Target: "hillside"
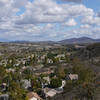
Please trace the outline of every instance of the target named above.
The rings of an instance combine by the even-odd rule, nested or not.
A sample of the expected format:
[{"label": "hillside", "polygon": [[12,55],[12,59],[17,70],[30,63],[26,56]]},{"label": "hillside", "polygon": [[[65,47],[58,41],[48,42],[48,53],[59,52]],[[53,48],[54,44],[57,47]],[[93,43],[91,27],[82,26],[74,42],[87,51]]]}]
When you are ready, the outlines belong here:
[{"label": "hillside", "polygon": [[61,43],[64,44],[62,43],[67,44],[76,44],[89,43],[99,43],[100,41],[100,39],[94,39],[86,37],[83,37],[79,38],[75,38],[67,39],[59,41],[59,43]]},{"label": "hillside", "polygon": [[78,55],[82,58],[86,58],[84,59],[89,58],[90,59],[91,58],[100,57],[100,43],[93,43],[95,44],[90,44],[87,46],[85,46],[87,47],[78,51],[80,52],[77,52],[77,56]]}]

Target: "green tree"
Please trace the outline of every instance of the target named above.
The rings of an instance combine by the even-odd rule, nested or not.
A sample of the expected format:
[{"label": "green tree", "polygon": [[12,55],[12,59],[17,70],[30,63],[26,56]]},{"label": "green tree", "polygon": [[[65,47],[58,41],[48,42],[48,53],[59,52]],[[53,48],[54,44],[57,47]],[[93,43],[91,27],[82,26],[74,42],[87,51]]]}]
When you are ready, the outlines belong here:
[{"label": "green tree", "polygon": [[65,84],[64,90],[68,92],[72,90],[73,89],[75,84],[74,85],[73,81],[69,80],[66,82],[66,86]]},{"label": "green tree", "polygon": [[6,71],[4,67],[2,66],[0,66],[0,85],[2,83],[4,78],[5,78],[6,74]]},{"label": "green tree", "polygon": [[93,82],[94,80],[94,74],[93,70],[88,67],[78,59],[74,59],[76,60],[73,60],[73,66],[72,70],[74,74],[78,74],[79,78],[79,83],[89,82]]},{"label": "green tree", "polygon": [[49,58],[45,57],[44,62],[44,64],[48,64],[48,59]]},{"label": "green tree", "polygon": [[58,66],[58,67],[55,71],[56,75],[60,78],[65,78],[66,74],[65,75],[65,70],[63,66]]},{"label": "green tree", "polygon": [[51,78],[50,85],[52,88],[57,88],[61,86],[62,84],[62,80],[58,78],[53,78],[52,80]]},{"label": "green tree", "polygon": [[37,77],[33,77],[31,80],[31,83],[33,91],[39,91],[37,90],[41,88],[40,80],[39,82],[37,78]]},{"label": "green tree", "polygon": [[77,91],[78,89],[78,94],[77,92],[78,97],[82,100],[83,99],[84,100],[84,98],[87,100],[94,100],[93,97],[94,99],[95,88],[94,84],[90,83],[85,83],[87,84],[84,84],[79,87],[78,87]]},{"label": "green tree", "polygon": [[26,91],[23,89],[19,87],[21,86],[14,81],[13,81],[11,82],[10,82],[8,90],[9,90],[10,96],[10,100],[25,100],[26,96]]},{"label": "green tree", "polygon": [[65,58],[67,63],[70,63],[71,62],[70,58],[71,57],[66,55]]}]

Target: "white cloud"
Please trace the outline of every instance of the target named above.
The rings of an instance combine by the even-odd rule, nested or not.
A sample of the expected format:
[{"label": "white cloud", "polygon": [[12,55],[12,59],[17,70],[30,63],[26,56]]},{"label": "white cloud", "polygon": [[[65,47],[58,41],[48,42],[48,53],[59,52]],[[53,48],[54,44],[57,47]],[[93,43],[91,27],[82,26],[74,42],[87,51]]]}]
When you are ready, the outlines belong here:
[{"label": "white cloud", "polygon": [[[83,35],[94,37],[100,37],[100,27],[99,29],[100,23],[100,19],[99,14],[97,17],[96,15],[93,10],[94,9],[88,8],[82,4],[69,4],[67,3],[59,4],[54,0],[35,0],[32,3],[27,0],[0,0],[0,38],[2,38],[14,40],[49,40],[54,40],[58,39],[58,40],[75,36],[85,36]],[[74,20],[77,18],[81,17],[81,24],[79,29],[67,29],[68,28],[62,25],[64,25],[72,27],[73,26],[75,26],[79,23]],[[21,6],[22,7],[25,7],[25,12],[19,16],[16,16],[16,12],[20,11]],[[62,31],[62,27],[66,29],[64,29]],[[95,26],[95,27],[92,26],[96,25]]]},{"label": "white cloud", "polygon": [[92,27],[88,24],[84,24],[79,27],[83,28],[88,28]]},{"label": "white cloud", "polygon": [[13,2],[12,6],[16,8],[20,8],[26,6],[29,1],[30,0],[13,0]]},{"label": "white cloud", "polygon": [[99,17],[87,16],[82,19],[82,23],[92,25],[98,25],[96,26],[100,25],[100,18]]},{"label": "white cloud", "polygon": [[63,0],[61,1],[73,2],[80,3],[84,0]]},{"label": "white cloud", "polygon": [[66,26],[70,26],[68,27],[74,26],[78,25],[77,24],[75,20],[74,19],[70,19],[62,25]]},{"label": "white cloud", "polygon": [[86,16],[90,16],[94,14],[92,9],[88,8],[87,9],[84,5],[80,4],[75,5],[71,4],[59,4],[61,5],[57,4],[54,0],[34,0],[33,4],[32,2],[31,4],[30,1],[26,7],[26,12],[22,15],[20,17],[19,21],[18,21],[15,23],[22,24],[28,24],[32,23],[30,24],[39,23],[53,23],[58,22],[62,23],[60,22],[65,22],[66,20],[67,19],[71,17]]}]

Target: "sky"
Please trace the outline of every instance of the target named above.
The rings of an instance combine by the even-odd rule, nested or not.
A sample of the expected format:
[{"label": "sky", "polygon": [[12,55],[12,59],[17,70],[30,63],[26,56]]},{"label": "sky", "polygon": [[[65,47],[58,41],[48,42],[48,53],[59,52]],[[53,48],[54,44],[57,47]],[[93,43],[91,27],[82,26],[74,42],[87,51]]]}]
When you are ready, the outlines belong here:
[{"label": "sky", "polygon": [[74,38],[84,37],[88,37],[96,39],[100,38],[100,0],[0,0],[0,41],[25,41],[57,41],[65,39]]}]

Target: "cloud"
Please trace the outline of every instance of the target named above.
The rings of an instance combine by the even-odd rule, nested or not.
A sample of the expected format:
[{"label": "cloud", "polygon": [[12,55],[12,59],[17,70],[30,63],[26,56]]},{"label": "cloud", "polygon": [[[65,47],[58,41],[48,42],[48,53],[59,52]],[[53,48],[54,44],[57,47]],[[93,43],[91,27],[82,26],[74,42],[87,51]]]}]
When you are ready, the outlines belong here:
[{"label": "cloud", "polygon": [[97,14],[98,17],[100,17],[100,10]]},{"label": "cloud", "polygon": [[61,0],[64,1],[71,2],[80,3],[83,1],[81,0]]},{"label": "cloud", "polygon": [[[100,21],[99,12],[96,17],[96,13],[91,8],[87,8],[85,5],[76,3],[72,4],[73,3],[65,3],[59,4],[54,0],[34,0],[32,3],[27,0],[0,0],[0,10],[1,8],[0,15],[0,38],[14,40],[30,40],[34,41],[45,40],[60,40],[66,38],[70,38],[74,36],[78,37],[81,36],[99,37],[100,37]],[[18,16],[17,14],[16,16],[16,12],[20,11],[20,10],[23,6],[26,10],[23,13]],[[78,20],[76,23],[76,19],[78,19]],[[77,28],[75,27],[72,26],[77,26]],[[73,27],[74,28],[69,28],[69,27]],[[76,1],[75,1],[73,2],[78,2]],[[80,22],[80,27],[79,25]],[[6,8],[6,12],[5,10]]]},{"label": "cloud", "polygon": [[77,24],[75,20],[74,19],[70,19],[62,25],[70,27],[72,26],[76,26]]},{"label": "cloud", "polygon": [[29,1],[30,0],[14,0],[12,6],[16,8],[20,8],[26,6]]},{"label": "cloud", "polygon": [[84,5],[80,4],[72,5],[74,4],[60,4],[60,5],[55,2],[56,1],[50,0],[34,0],[34,2],[32,3],[29,2],[26,6],[26,10],[24,14],[20,16],[20,19],[19,17],[17,21],[16,19],[16,23],[19,24],[28,24],[43,23],[61,23],[66,21],[66,19],[74,18],[80,16],[90,16],[94,14],[93,10],[89,8],[86,8]]},{"label": "cloud", "polygon": [[100,25],[100,18],[99,17],[87,16],[82,19],[82,23],[92,25],[96,25],[94,26],[98,25],[96,26]]},{"label": "cloud", "polygon": [[16,17],[16,14],[19,10],[20,12],[21,7],[25,7],[29,1],[30,0],[0,0],[0,10],[1,8],[0,13],[0,19],[3,21],[5,21],[9,19],[10,20],[13,18],[11,17]]},{"label": "cloud", "polygon": [[81,28],[90,28],[90,25],[88,24],[84,24],[79,27]]}]

